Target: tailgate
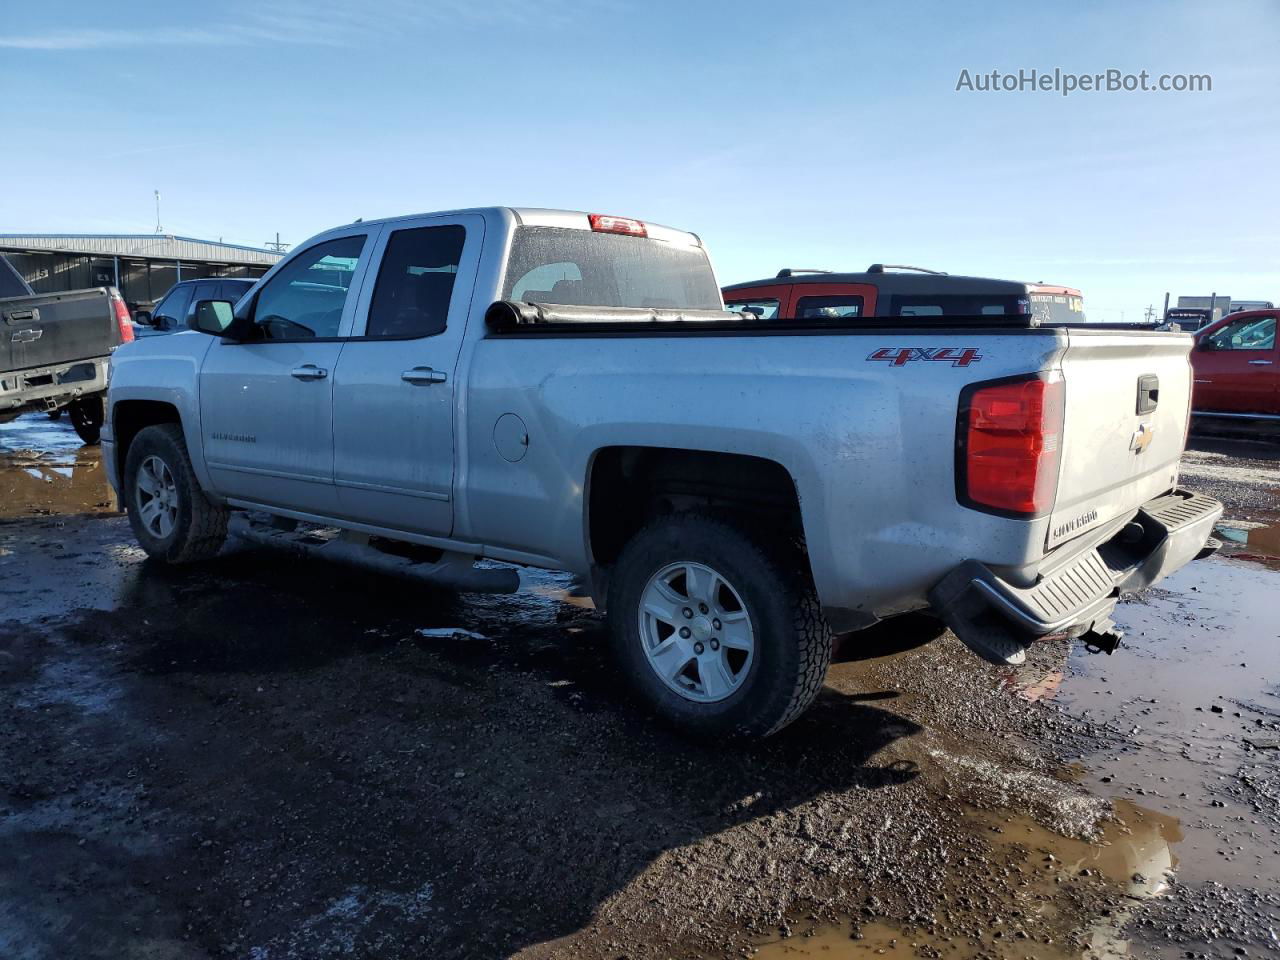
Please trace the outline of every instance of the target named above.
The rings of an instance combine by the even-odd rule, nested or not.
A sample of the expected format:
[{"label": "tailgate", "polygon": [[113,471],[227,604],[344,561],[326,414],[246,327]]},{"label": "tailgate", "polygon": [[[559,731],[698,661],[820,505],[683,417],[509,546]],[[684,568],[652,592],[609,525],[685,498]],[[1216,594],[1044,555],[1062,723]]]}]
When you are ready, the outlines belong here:
[{"label": "tailgate", "polygon": [[54,365],[109,355],[119,341],[119,332],[108,288],[94,288],[67,293],[0,300],[0,336],[5,344],[0,356],[0,372]]},{"label": "tailgate", "polygon": [[1176,485],[1179,460],[1185,444],[1191,384],[1189,353],[1194,340],[1186,334],[1143,331],[1088,330],[1076,327],[1068,329],[1068,347],[1061,362],[1066,392],[1061,471],[1046,547],[1052,548],[1136,508]]}]

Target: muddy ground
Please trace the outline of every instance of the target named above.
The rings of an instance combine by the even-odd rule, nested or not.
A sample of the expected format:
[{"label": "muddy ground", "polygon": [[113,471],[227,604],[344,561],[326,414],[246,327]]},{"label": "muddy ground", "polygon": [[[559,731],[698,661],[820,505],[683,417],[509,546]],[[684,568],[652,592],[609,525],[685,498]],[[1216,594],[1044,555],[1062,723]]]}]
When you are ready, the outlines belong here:
[{"label": "muddy ground", "polygon": [[1111,658],[1047,642],[1017,671],[985,666],[926,618],[908,618],[847,639],[816,707],[784,733],[758,746],[690,742],[656,725],[624,693],[603,652],[603,624],[564,576],[529,572],[515,597],[458,597],[242,546],[201,567],[171,572],[146,562],[113,504],[97,456],[62,425],[30,416],[0,429],[0,958],[88,958],[583,957],[1214,957],[1267,955],[1280,949],[1280,452],[1274,441],[1193,439],[1183,478],[1228,503],[1224,555],[1199,562],[1118,610],[1128,643]]}]

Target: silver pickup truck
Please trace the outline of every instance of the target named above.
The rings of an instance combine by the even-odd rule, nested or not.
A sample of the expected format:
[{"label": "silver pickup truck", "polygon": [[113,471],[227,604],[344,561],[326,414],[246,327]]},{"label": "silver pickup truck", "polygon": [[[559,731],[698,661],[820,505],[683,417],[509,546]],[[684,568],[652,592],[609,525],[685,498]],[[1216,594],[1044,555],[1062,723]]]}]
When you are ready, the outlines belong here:
[{"label": "silver pickup truck", "polygon": [[1191,337],[1126,329],[1039,326],[1022,304],[981,316],[778,320],[726,312],[705,250],[697,235],[625,218],[539,209],[486,208],[350,224],[314,237],[275,266],[238,304],[204,300],[190,306],[190,332],[131,344],[115,354],[103,455],[139,542],[149,555],[174,564],[209,557],[221,548],[233,510],[347,532],[350,540],[415,544],[464,587],[459,571],[484,558],[579,573],[608,617],[621,669],[662,716],[703,732],[763,736],[793,721],[817,695],[830,660],[833,637],[908,611],[932,609],[977,653],[997,663],[1018,663],[1035,637],[1071,634],[1110,651],[1119,639],[1108,618],[1121,592],[1144,588],[1204,552],[1221,504],[1178,487],[1178,468],[1189,418]]}]

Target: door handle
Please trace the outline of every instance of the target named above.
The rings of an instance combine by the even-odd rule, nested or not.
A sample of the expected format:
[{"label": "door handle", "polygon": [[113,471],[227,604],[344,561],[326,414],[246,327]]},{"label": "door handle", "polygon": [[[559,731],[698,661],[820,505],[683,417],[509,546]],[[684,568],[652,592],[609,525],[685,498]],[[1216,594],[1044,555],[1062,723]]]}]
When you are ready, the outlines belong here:
[{"label": "door handle", "polygon": [[447,374],[442,371],[438,371],[431,368],[419,366],[405,371],[401,374],[401,379],[413,385],[427,385],[435,383],[442,383],[447,381]]},{"label": "door handle", "polygon": [[325,379],[328,375],[328,371],[313,364],[305,364],[292,370],[290,375],[295,378],[304,381],[313,381]]},{"label": "door handle", "polygon": [[1247,362],[1251,365],[1272,365],[1274,361],[1262,359],[1255,359]]}]

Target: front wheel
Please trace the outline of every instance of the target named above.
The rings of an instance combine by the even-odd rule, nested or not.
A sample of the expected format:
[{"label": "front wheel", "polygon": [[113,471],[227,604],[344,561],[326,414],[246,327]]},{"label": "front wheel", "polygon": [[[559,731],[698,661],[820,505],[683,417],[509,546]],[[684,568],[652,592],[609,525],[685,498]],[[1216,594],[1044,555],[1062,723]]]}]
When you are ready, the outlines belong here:
[{"label": "front wheel", "polygon": [[614,654],[638,691],[663,718],[701,734],[761,737],[777,732],[802,714],[819,691],[831,658],[832,638],[819,607],[802,555],[786,545],[765,545],[732,524],[704,516],[688,514],[665,517],[642,530],[625,546],[612,574],[609,593],[609,613]]},{"label": "front wheel", "polygon": [[172,564],[191,562],[209,558],[218,553],[226,538],[229,511],[206,497],[195,476],[180,427],[175,424],[159,424],[142,429],[129,445],[125,464],[123,492],[130,525],[139,544],[150,557]]},{"label": "front wheel", "polygon": [[101,431],[104,421],[104,404],[101,394],[82,397],[69,404],[67,408],[73,429],[84,443],[91,445],[99,443]]}]

